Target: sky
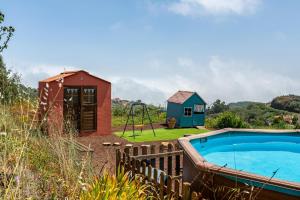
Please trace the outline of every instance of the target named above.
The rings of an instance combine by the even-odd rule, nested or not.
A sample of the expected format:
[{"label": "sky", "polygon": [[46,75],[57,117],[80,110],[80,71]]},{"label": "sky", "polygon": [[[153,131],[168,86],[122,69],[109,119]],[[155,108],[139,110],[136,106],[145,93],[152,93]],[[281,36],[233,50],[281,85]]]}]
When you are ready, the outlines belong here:
[{"label": "sky", "polygon": [[209,103],[217,99],[221,99],[227,102],[248,101],[270,102],[277,95],[300,94],[300,19],[300,0],[138,0],[42,0],[0,0],[0,9],[5,15],[5,24],[14,26],[16,30],[7,50],[2,53],[7,67],[21,75],[23,83],[32,87],[37,87],[38,81],[66,70],[86,70],[95,75],[112,82],[113,97],[134,100],[140,99],[148,103],[164,105],[168,97],[179,90],[195,91]]}]

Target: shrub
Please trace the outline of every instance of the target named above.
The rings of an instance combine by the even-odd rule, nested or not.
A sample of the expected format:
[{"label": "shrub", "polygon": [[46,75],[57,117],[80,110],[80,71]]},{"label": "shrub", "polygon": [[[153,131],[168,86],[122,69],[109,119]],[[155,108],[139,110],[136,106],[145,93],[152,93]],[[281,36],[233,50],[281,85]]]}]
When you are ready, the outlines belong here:
[{"label": "shrub", "polygon": [[83,185],[87,185],[87,187],[82,189],[83,191],[80,196],[80,200],[91,200],[89,199],[98,200],[133,200],[147,199],[148,195],[147,188],[145,185],[141,185],[139,182],[134,179],[130,179],[127,173],[124,173],[124,170],[121,170],[117,176],[112,176],[107,173],[100,177],[94,179],[93,183],[89,184],[81,184]]},{"label": "shrub", "polygon": [[300,124],[298,122],[295,126],[295,129],[300,129]]},{"label": "shrub", "polygon": [[247,128],[248,126],[248,124],[243,121],[240,117],[235,114],[231,112],[224,112],[220,114],[215,118],[209,119],[205,122],[207,122],[207,127],[212,128],[220,129],[225,128]]}]

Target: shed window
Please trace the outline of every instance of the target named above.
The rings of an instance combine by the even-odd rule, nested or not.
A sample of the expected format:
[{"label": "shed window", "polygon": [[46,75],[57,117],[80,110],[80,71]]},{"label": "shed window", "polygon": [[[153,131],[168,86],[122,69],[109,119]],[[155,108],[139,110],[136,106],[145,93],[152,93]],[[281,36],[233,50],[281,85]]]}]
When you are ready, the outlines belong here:
[{"label": "shed window", "polygon": [[192,108],[190,107],[185,107],[184,110],[184,116],[188,116],[186,117],[192,116]]},{"label": "shed window", "polygon": [[194,106],[194,112],[195,114],[204,113],[204,105],[196,104]]}]

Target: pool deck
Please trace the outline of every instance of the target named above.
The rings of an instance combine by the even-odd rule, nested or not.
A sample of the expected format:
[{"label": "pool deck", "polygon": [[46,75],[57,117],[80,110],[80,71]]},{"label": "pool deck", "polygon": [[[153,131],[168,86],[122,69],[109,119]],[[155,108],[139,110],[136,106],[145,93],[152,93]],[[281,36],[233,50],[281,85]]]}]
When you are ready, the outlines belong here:
[{"label": "pool deck", "polygon": [[[236,180],[245,180],[267,186],[263,188],[279,188],[284,190],[282,191],[293,191],[288,194],[292,196],[288,197],[284,197],[284,199],[299,199],[300,195],[300,182],[299,184],[273,178],[271,179],[267,177],[254,174],[246,172],[236,170],[216,165],[212,163],[207,162],[195,149],[190,142],[191,140],[203,138],[228,132],[246,132],[269,133],[277,134],[284,133],[295,133],[300,135],[300,130],[282,130],[260,129],[237,129],[227,128],[225,129],[219,130],[206,133],[199,135],[194,135],[178,139],[179,144],[181,145],[184,151],[186,166],[184,166],[184,171],[186,171],[183,176],[184,179],[191,179],[191,177],[195,177],[202,169],[202,172],[206,170],[222,176],[227,178],[230,177]],[[275,199],[281,199],[280,194],[283,194],[270,189],[270,193],[275,192],[275,194],[269,194],[273,197],[279,197]],[[295,198],[293,197],[298,196]]]}]

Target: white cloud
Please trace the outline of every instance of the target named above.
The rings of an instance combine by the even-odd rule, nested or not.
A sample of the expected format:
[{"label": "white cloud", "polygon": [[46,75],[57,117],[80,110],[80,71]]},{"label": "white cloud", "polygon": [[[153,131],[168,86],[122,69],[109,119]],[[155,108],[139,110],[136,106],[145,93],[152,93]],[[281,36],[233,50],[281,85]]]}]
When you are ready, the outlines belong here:
[{"label": "white cloud", "polygon": [[[143,66],[143,70],[135,71],[136,73],[123,74],[125,73],[115,69],[109,72],[104,73],[95,69],[85,69],[93,74],[98,75],[112,82],[113,97],[118,97],[131,100],[135,100],[140,99],[147,103],[160,104],[164,105],[168,97],[178,90],[185,90],[196,91],[209,103],[213,102],[215,99],[219,98],[227,102],[247,100],[256,101],[268,102],[275,96],[287,94],[300,94],[300,79],[294,78],[290,75],[276,72],[276,68],[271,71],[252,63],[231,59],[225,59],[218,56],[211,56],[207,62],[186,57],[179,57],[173,61],[161,59],[154,59],[138,66]],[[20,65],[16,66],[12,69],[22,74],[22,78],[27,85],[37,87],[38,81],[66,70],[74,70],[78,69],[77,67],[53,65]]]},{"label": "white cloud", "polygon": [[[143,78],[135,79],[135,81],[141,88],[145,87],[148,90],[132,89],[136,87],[134,84],[129,87],[125,86],[122,82],[116,83],[116,85],[120,84],[123,85],[123,90],[128,97],[133,96],[137,98],[138,97],[143,100],[148,98],[153,102],[164,103],[168,97],[178,90],[185,90],[196,91],[209,103],[211,103],[218,98],[219,98],[227,102],[242,101],[246,100],[266,102],[271,101],[275,96],[287,94],[300,94],[300,81],[284,75],[271,71],[264,70],[250,63],[240,61],[223,59],[217,56],[212,56],[208,62],[204,64],[201,64],[193,59],[185,58],[179,58],[177,61],[176,70],[172,71],[173,65],[171,68],[172,73],[164,73],[164,76],[155,76],[156,71],[151,74],[149,74],[150,78]],[[118,90],[116,90],[115,95],[118,96]],[[156,95],[155,92],[159,92],[160,95]],[[145,92],[147,95],[143,96]]]},{"label": "white cloud", "polygon": [[67,71],[78,70],[79,68],[72,66],[61,65],[53,64],[38,64],[18,63],[8,62],[8,66],[10,66],[12,70],[20,74],[21,75],[21,79],[23,83],[24,84],[31,87],[37,87],[38,83],[38,81],[42,80],[60,73],[64,71]]},{"label": "white cloud", "polygon": [[123,99],[132,100],[142,100],[143,102],[150,103],[158,105],[159,104],[163,104],[166,97],[164,92],[158,88],[153,88],[143,83],[139,83],[139,81],[127,78],[110,78],[113,80],[112,83],[112,96],[114,97],[118,97]]},{"label": "white cloud", "polygon": [[255,12],[261,3],[262,0],[178,0],[177,2],[173,2],[168,6],[168,10],[169,10],[177,14],[184,15],[184,16],[193,15],[230,15],[228,14],[242,15],[251,14]]}]

